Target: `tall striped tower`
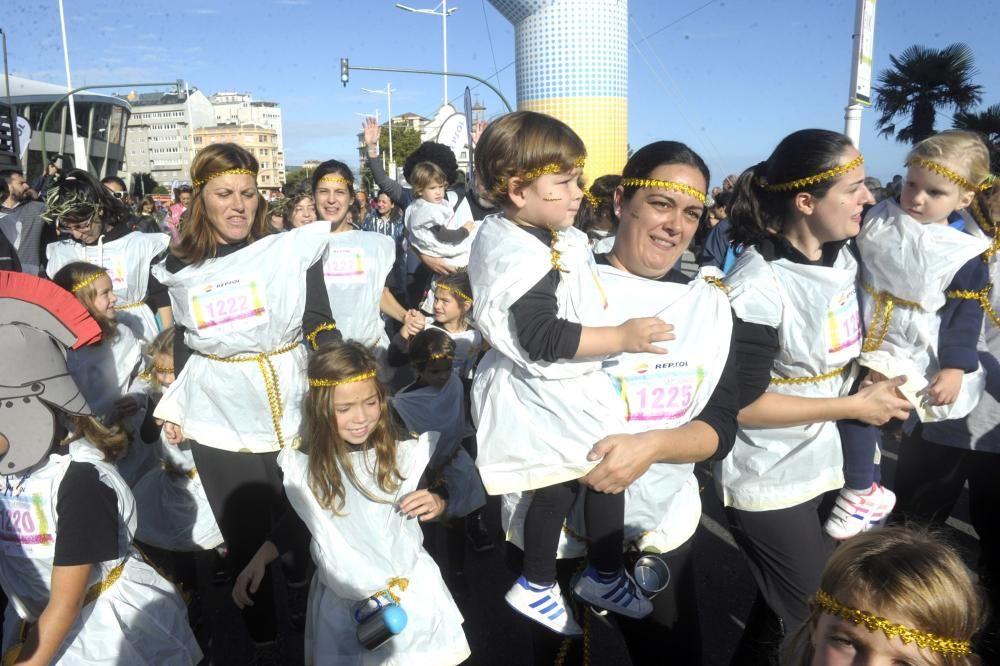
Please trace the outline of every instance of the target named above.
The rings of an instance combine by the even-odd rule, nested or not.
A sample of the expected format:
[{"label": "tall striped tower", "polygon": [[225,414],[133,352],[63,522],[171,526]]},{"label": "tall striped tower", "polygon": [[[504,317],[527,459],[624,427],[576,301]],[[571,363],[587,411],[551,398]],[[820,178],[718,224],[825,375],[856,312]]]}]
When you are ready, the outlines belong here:
[{"label": "tall striped tower", "polygon": [[490,0],[491,4],[515,26],[518,109],[545,113],[558,118],[573,128],[583,138],[588,150],[586,173],[589,181],[604,174],[620,174],[627,158],[628,0]]}]

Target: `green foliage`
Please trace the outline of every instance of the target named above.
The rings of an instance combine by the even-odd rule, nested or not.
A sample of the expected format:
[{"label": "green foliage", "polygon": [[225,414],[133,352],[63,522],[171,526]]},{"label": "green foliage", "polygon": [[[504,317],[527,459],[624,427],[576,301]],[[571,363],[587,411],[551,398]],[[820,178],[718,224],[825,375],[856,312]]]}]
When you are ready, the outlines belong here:
[{"label": "green foliage", "polygon": [[[420,131],[404,125],[395,124],[392,131],[393,149],[392,156],[397,166],[402,166],[406,160],[419,146],[422,142]],[[389,177],[394,179],[395,173],[388,173],[389,165],[389,150],[388,123],[382,125],[379,143],[380,155],[385,157],[386,170]],[[374,190],[374,181],[368,166],[364,165],[361,171],[361,180],[365,190],[370,192]]]},{"label": "green foliage", "polygon": [[306,191],[309,187],[309,178],[311,175],[311,170],[301,167],[294,169],[289,168],[286,172],[286,182],[282,189],[286,195],[293,192],[299,191],[301,189]]},{"label": "green foliage", "polygon": [[992,168],[995,171],[1000,168],[1000,104],[995,104],[982,111],[976,112],[961,111],[955,114],[953,120],[953,126],[957,129],[967,130],[979,133],[986,142],[990,150]]}]

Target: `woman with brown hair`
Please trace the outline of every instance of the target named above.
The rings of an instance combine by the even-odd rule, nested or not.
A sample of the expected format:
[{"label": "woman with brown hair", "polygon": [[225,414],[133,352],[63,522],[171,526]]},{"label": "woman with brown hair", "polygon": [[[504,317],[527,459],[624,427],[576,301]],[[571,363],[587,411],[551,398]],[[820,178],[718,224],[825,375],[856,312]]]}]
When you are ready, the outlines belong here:
[{"label": "woman with brown hair", "polygon": [[[165,433],[172,443],[187,437],[212,508],[227,545],[229,565],[237,572],[244,567],[285,507],[276,455],[299,431],[301,401],[306,389],[306,340],[314,347],[341,339],[331,316],[324,283],[322,262],[327,245],[329,227],[319,222],[281,234],[270,233],[265,205],[256,185],[257,159],[236,144],[214,144],[200,151],[191,167],[194,190],[188,221],[166,259],[154,267],[154,275],[169,289],[178,328],[173,363],[178,378],[165,393],[155,413],[165,423]],[[274,642],[277,631],[271,585],[261,587],[255,604],[244,609],[244,621],[257,645]]]}]

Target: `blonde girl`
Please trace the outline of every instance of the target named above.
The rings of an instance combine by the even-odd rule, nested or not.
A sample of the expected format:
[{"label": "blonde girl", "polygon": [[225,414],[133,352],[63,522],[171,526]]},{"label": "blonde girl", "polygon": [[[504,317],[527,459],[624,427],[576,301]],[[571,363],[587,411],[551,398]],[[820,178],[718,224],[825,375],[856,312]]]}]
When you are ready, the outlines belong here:
[{"label": "blonde girl", "polygon": [[[309,592],[305,651],[307,664],[459,664],[471,654],[462,629],[463,619],[443,582],[437,566],[421,546],[422,536],[419,522],[434,519],[446,511],[447,501],[429,490],[416,488],[438,438],[425,435],[417,439],[399,440],[390,417],[385,389],[376,377],[376,364],[370,352],[359,344],[350,342],[314,354],[308,369],[310,389],[304,400],[301,447],[283,449],[278,458],[285,490],[294,512],[289,512],[236,580],[232,596],[238,606],[252,605],[266,566],[294,541],[312,536],[311,550],[318,569]],[[356,639],[357,623],[377,604],[396,603],[407,613],[407,626],[387,645],[369,653]]]},{"label": "blonde girl", "polygon": [[858,536],[839,547],[826,565],[819,587],[810,601],[810,614],[805,624],[785,651],[782,663],[788,666],[837,666],[861,663],[907,664],[911,666],[975,666],[981,662],[972,652],[971,641],[983,623],[986,613],[981,593],[971,573],[954,550],[929,532],[897,526]]}]

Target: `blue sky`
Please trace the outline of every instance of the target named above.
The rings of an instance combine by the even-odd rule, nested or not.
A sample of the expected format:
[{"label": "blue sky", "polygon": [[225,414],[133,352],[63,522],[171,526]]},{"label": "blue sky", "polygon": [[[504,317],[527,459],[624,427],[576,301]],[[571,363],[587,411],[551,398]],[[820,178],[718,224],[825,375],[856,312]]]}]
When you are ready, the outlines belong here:
[{"label": "blue sky", "polygon": [[[287,164],[334,157],[356,163],[355,137],[365,114],[379,108],[385,118],[385,97],[361,91],[393,82],[393,114],[410,111],[429,116],[440,103],[443,88],[438,77],[354,71],[346,89],[339,83],[339,57],[349,57],[352,64],[437,69],[441,66],[441,19],[410,14],[395,8],[393,0],[133,0],[126,4],[64,0],[74,85],[184,79],[208,94],[222,90],[249,91],[258,99],[278,101],[283,109]],[[782,136],[801,127],[822,127],[841,130],[849,83],[854,1],[844,0],[630,0],[629,137],[633,149],[662,138],[684,141],[703,155],[712,170],[714,182],[765,158]],[[915,43],[938,48],[962,40],[975,52],[986,106],[1000,102],[1000,8],[997,3],[957,1],[944,4],[927,0],[878,0],[874,56],[876,73],[890,65],[888,57]],[[484,0],[449,0],[458,9],[448,23],[449,68],[490,78],[516,104],[512,26]],[[11,72],[54,83],[65,83],[57,0],[15,0],[5,22]],[[876,136],[874,110],[864,112],[861,145],[871,174],[886,180],[900,171],[906,146]],[[475,89],[493,116],[502,105],[486,88]],[[950,114],[937,117],[939,130],[951,126]],[[448,94],[458,96],[463,86],[452,78]],[[435,0],[410,0],[410,6],[433,7]]]}]

